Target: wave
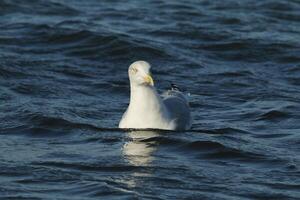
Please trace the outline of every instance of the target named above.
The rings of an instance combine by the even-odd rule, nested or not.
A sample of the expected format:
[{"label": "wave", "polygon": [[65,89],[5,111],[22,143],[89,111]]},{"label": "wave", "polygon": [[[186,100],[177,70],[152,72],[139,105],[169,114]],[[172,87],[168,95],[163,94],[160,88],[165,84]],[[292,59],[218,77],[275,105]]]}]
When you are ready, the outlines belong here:
[{"label": "wave", "polygon": [[18,78],[27,77],[27,74],[16,70],[17,69],[8,68],[8,69],[3,66],[4,67],[0,66],[0,77],[5,78]]},{"label": "wave", "polygon": [[79,14],[79,11],[65,4],[57,2],[51,1],[36,0],[28,1],[29,0],[22,1],[18,0],[8,1],[5,0],[0,2],[0,12],[3,14],[7,14],[18,13],[36,15],[49,15],[70,16],[75,16]]},{"label": "wave", "polygon": [[269,111],[261,115],[256,119],[259,120],[271,120],[269,121],[280,120],[287,119],[289,116],[290,115],[286,112],[281,111],[277,110],[273,110]]},{"label": "wave", "polygon": [[120,60],[135,57],[136,54],[146,58],[154,57],[158,58],[170,58],[170,54],[163,49],[154,46],[148,42],[141,41],[128,35],[114,33],[104,32],[100,34],[89,30],[77,30],[55,26],[45,25],[38,25],[26,23],[19,23],[17,24],[4,26],[5,29],[16,30],[26,32],[26,34],[22,34],[19,38],[12,37],[0,38],[0,44],[11,45],[16,45],[22,43],[28,45],[25,47],[20,49],[19,51],[24,53],[37,55],[42,54],[56,53],[59,52],[66,56],[68,56],[85,59],[97,59],[108,60],[117,58]]},{"label": "wave", "polygon": [[35,166],[44,166],[61,168],[70,169],[81,170],[86,171],[90,171],[115,172],[122,172],[133,171],[138,170],[144,168],[144,167],[128,165],[120,165],[100,164],[95,163],[91,164],[85,163],[73,163],[75,162],[69,163],[65,162],[51,161],[45,161],[43,162],[32,162],[31,164]]},{"label": "wave", "polygon": [[[271,0],[259,1],[192,1],[176,2],[156,0],[150,1],[137,1],[23,0],[0,0],[0,145],[1,149],[0,170],[0,199],[39,199],[68,198],[74,193],[81,199],[109,198],[174,199],[179,196],[188,199],[239,198],[243,197],[272,198],[280,193],[283,200],[297,196],[295,179],[299,179],[298,155],[299,149],[299,97],[298,93],[300,67],[299,62],[299,4],[296,0],[278,1]],[[194,121],[192,130],[180,131],[125,129],[116,128],[121,115],[128,104],[129,86],[127,70],[130,63],[141,58],[153,64],[153,72],[159,91],[169,87],[169,82],[175,82],[191,93],[191,105]],[[263,186],[264,191],[256,191]]]}]

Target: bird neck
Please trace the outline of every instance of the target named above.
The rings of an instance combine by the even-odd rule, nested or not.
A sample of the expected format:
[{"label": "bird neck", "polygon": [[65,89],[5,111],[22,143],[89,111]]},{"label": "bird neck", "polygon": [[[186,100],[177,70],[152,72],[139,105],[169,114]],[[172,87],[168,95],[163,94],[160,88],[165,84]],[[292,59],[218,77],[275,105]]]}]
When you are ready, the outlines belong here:
[{"label": "bird neck", "polygon": [[163,109],[165,109],[161,107],[163,106],[162,101],[155,88],[151,86],[139,85],[131,85],[130,103],[129,106],[132,109],[140,111],[146,110],[151,111],[159,111]]}]

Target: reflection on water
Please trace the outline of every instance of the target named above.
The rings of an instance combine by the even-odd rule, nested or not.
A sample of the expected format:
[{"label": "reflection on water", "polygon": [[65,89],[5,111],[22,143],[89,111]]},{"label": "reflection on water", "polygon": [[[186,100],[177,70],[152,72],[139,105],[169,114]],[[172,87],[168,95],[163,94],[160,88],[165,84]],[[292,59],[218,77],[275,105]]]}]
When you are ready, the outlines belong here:
[{"label": "reflection on water", "polygon": [[147,142],[147,139],[158,136],[158,132],[145,130],[146,131],[132,131],[128,133],[128,136],[130,140],[124,144],[123,149],[123,154],[128,162],[129,162],[133,165],[138,166],[143,166],[151,164],[153,160],[153,156],[151,156],[152,154],[156,149],[155,145],[151,142]]}]

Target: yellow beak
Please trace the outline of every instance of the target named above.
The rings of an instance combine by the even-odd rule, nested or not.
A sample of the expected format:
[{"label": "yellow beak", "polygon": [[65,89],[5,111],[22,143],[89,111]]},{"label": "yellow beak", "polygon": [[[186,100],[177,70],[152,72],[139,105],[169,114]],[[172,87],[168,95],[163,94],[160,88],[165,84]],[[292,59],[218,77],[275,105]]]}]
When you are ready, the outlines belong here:
[{"label": "yellow beak", "polygon": [[145,76],[144,79],[145,83],[150,84],[148,85],[154,86],[154,82],[151,76],[149,75]]}]

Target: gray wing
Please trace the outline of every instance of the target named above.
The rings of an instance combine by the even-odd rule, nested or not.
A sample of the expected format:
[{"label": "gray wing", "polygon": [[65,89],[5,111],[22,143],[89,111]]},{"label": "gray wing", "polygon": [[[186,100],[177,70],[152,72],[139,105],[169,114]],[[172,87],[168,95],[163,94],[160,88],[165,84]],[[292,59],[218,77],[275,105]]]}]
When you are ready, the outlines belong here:
[{"label": "gray wing", "polygon": [[176,125],[176,129],[179,130],[189,129],[191,126],[191,118],[190,109],[187,97],[180,91],[177,89],[171,89],[173,90],[169,90],[162,94],[163,100],[163,102],[167,108],[169,113],[174,121]]}]

